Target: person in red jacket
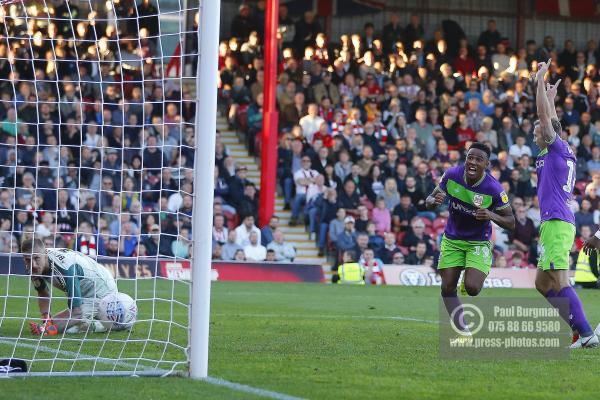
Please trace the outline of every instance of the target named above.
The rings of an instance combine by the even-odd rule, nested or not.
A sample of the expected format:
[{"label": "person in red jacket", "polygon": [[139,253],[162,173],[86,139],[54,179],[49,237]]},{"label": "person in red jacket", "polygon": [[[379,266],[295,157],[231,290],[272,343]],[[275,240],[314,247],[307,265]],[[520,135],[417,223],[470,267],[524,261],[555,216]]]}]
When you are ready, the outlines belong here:
[{"label": "person in red jacket", "polygon": [[459,51],[458,57],[454,60],[453,67],[456,72],[461,73],[464,77],[469,75],[474,76],[476,73],[476,69],[474,60],[469,56],[467,47],[461,47]]}]

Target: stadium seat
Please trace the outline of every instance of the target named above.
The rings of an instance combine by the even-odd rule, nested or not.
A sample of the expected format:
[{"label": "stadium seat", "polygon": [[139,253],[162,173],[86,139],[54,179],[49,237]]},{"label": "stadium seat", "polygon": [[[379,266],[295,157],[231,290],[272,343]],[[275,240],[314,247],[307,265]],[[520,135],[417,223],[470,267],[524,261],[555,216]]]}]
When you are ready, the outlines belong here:
[{"label": "stadium seat", "polygon": [[402,243],[404,236],[405,238],[406,232],[401,232],[396,233],[396,243],[398,244]]}]

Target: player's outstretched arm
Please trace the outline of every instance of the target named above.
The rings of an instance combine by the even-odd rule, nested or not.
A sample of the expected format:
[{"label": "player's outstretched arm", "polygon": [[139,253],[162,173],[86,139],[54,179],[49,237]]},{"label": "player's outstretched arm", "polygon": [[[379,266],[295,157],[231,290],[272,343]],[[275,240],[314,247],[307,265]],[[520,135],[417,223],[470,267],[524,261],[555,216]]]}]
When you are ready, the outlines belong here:
[{"label": "player's outstretched arm", "polygon": [[431,194],[427,197],[426,202],[426,208],[429,210],[433,210],[435,209],[444,202],[446,195],[440,188],[438,185]]},{"label": "player's outstretched arm", "polygon": [[515,228],[515,220],[513,212],[512,207],[507,207],[493,212],[488,209],[482,209],[484,208],[477,209],[475,216],[477,220],[489,220],[494,222],[501,227],[513,231]]},{"label": "player's outstretched arm", "polygon": [[82,311],[80,307],[74,307],[71,309],[67,309],[60,312],[53,317],[53,320],[56,326],[59,333],[63,332],[70,327],[81,323]]},{"label": "player's outstretched arm", "polygon": [[38,300],[38,304],[40,312],[43,318],[47,318],[50,314],[50,292],[46,289],[48,288],[43,288],[37,291]]},{"label": "player's outstretched arm", "polygon": [[60,312],[54,317],[55,323],[59,332],[63,332],[70,327],[81,323],[82,311],[81,307],[82,299],[81,289],[79,280],[76,276],[75,270],[75,266],[71,266],[65,273],[64,276],[65,284],[67,288],[68,304],[69,308]]},{"label": "player's outstretched arm", "polygon": [[63,332],[71,326],[79,324],[82,316],[82,311],[80,307],[75,307],[60,312],[53,317],[50,314],[50,294],[47,289],[43,289],[38,292],[38,303],[42,318],[42,323],[30,322],[30,330],[32,334],[36,335],[52,336]]},{"label": "player's outstretched arm", "polygon": [[42,322],[40,323],[30,321],[29,324],[30,331],[33,335],[38,336],[42,335],[45,336],[52,336],[58,334],[58,332],[50,314],[50,298],[51,294],[45,285],[44,280],[35,279],[34,282],[38,298],[38,305],[41,315]]},{"label": "player's outstretched arm", "polygon": [[546,143],[551,143],[555,140],[556,134],[552,126],[552,120],[551,122],[552,115],[546,91],[546,85],[544,79],[544,77],[548,69],[551,59],[546,62],[540,62],[538,65],[538,70],[536,74],[537,87],[536,92],[536,102],[538,117],[540,122],[541,134]]},{"label": "player's outstretched arm", "polygon": [[562,79],[560,79],[553,85],[549,83],[546,83],[546,92],[548,103],[550,108],[551,120],[559,121],[556,110],[555,103],[555,99],[557,94],[557,90],[560,84]]},{"label": "player's outstretched arm", "polygon": [[75,267],[73,266],[64,272],[63,278],[67,289],[68,303],[69,308],[58,313],[52,317],[49,313],[50,311],[50,294],[46,286],[38,287],[38,303],[42,314],[43,322],[39,324],[32,322],[30,324],[31,333],[35,335],[55,335],[63,332],[70,327],[81,323],[82,314],[81,304],[82,300],[81,289],[79,280],[75,275]]}]

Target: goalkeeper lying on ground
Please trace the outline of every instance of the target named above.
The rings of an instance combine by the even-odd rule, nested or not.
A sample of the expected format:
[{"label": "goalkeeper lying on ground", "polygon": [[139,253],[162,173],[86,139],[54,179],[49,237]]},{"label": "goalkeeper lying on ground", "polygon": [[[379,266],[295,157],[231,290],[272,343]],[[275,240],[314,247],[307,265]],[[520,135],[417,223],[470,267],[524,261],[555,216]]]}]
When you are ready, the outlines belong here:
[{"label": "goalkeeper lying on ground", "polygon": [[[116,282],[108,270],[89,257],[70,249],[46,248],[42,240],[38,239],[26,239],[22,244],[22,251],[26,268],[30,275],[38,296],[38,302],[43,321],[41,324],[30,322],[30,330],[33,335],[53,336],[63,332],[70,333],[79,333],[88,331],[97,332],[105,332],[106,328],[97,320],[99,303],[105,296],[118,293]],[[52,285],[65,293],[67,297],[68,308],[52,317],[50,313],[52,296]],[[117,330],[117,326],[112,329]]]}]

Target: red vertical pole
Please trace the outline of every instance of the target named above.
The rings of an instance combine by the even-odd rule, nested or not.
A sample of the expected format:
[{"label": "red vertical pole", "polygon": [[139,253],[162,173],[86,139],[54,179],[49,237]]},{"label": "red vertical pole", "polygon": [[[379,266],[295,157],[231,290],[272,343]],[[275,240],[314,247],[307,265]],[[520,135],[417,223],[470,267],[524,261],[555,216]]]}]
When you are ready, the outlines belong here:
[{"label": "red vertical pole", "polygon": [[264,96],[263,109],[263,123],[261,157],[261,172],[259,222],[260,226],[266,225],[273,214],[275,203],[277,156],[278,128],[278,113],[276,107],[276,94],[278,51],[277,38],[278,20],[279,0],[271,0],[266,2],[266,10],[264,44],[265,53],[264,64],[264,83],[263,92]]}]

